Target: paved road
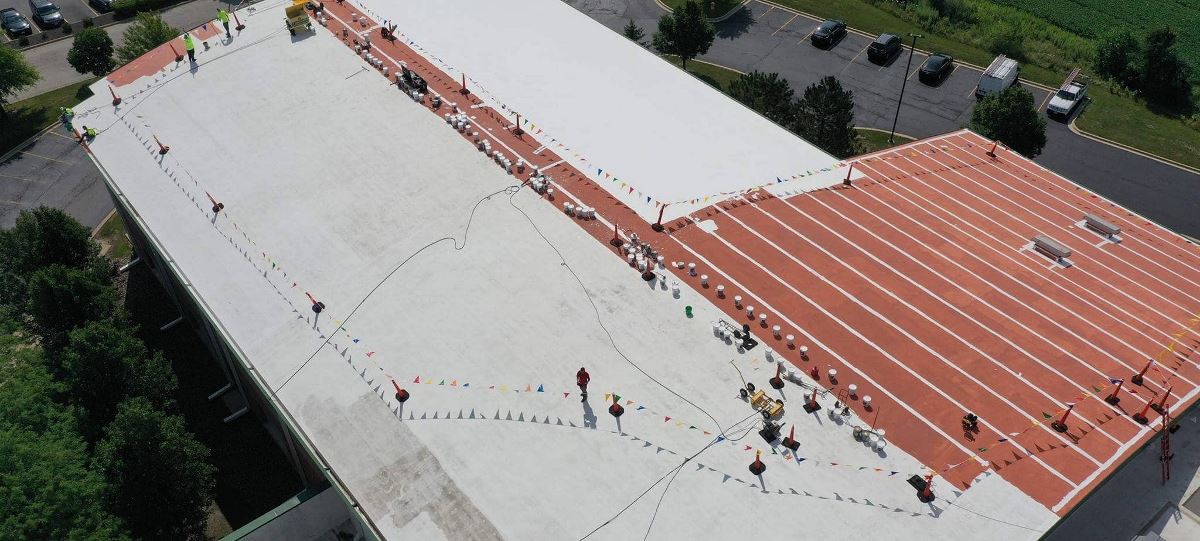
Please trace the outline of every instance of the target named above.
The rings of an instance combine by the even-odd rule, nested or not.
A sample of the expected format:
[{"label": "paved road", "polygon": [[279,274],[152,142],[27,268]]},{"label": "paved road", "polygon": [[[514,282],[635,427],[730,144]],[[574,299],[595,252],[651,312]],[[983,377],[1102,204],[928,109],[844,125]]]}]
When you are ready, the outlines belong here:
[{"label": "paved road", "polygon": [[[906,57],[897,58],[882,68],[866,61],[865,48],[873,39],[852,33],[828,51],[811,46],[806,39],[818,21],[753,0],[743,11],[718,25],[718,39],[701,59],[744,71],[776,71],[799,90],[827,75],[835,75],[854,92],[858,125],[890,130],[902,78],[911,75],[925,59],[919,52],[913,58],[913,69],[906,72]],[[1175,230],[1194,237],[1200,237],[1200,198],[1195,194],[1200,176],[1075,134],[1063,124],[1050,119],[1047,130],[1048,143],[1036,162]],[[980,72],[959,65],[946,81],[937,87],[929,87],[911,78],[907,84],[897,132],[924,137],[959,129],[968,122],[975,100],[972,93]],[[572,6],[618,32],[631,19],[647,32],[647,42],[664,10],[652,0],[567,0]],[[1028,85],[1040,107],[1044,107],[1048,92]]]},{"label": "paved road", "polygon": [[44,205],[62,209],[90,228],[94,228],[114,207],[100,174],[75,140],[64,135],[65,131],[59,128],[46,134],[20,152],[0,164],[0,228],[12,227],[20,211]]},{"label": "paved road", "polygon": [[[42,79],[35,85],[17,94],[13,101],[33,96],[87,79],[90,74],[79,74],[66,62],[66,56],[74,40],[67,39],[28,49],[23,53],[28,61],[34,65],[42,75]],[[217,6],[230,6],[229,2],[214,0],[191,0],[171,7],[161,14],[167,23],[181,29],[190,29],[215,18]],[[123,34],[133,20],[128,20],[104,27],[114,42],[114,48],[123,44]],[[15,0],[0,0],[0,2],[11,2]]]}]

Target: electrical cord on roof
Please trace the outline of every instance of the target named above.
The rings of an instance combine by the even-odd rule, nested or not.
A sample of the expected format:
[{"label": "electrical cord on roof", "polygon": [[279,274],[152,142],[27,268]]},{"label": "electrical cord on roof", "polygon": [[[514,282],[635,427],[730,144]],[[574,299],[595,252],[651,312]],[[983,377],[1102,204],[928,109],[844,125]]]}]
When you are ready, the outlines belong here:
[{"label": "electrical cord on roof", "polygon": [[708,411],[677,392],[670,387],[648,373],[632,360],[620,349],[610,331],[604,323],[597,305],[593,297],[584,284],[579,276],[566,260],[562,253],[545,235],[527,213],[513,202],[514,192],[509,198],[510,205],[521,213],[547,245],[557,254],[563,266],[569,271],[581,288],[592,307],[599,325],[607,337],[614,351],[629,364],[646,377],[670,393],[699,411],[711,420],[718,429],[719,434],[728,438],[724,428]]},{"label": "electrical cord on roof", "polygon": [[991,520],[997,522],[1010,526],[1019,528],[1035,532],[1044,533],[1044,530],[1034,528],[1013,523],[981,513],[954,503],[952,501],[941,498],[936,498],[937,500],[942,502],[949,506],[954,507],[973,514],[985,519]]},{"label": "electrical cord on roof", "polygon": [[[679,473],[686,464],[721,441],[722,439],[716,438],[691,455],[687,457],[678,465],[667,471],[637,496],[613,515],[581,538],[580,541],[585,540],[614,521],[634,505],[667,477]],[[730,426],[730,430],[746,421],[759,416],[760,412],[758,410]],[[648,537],[650,529],[653,525],[653,521],[662,502],[665,497],[669,482],[660,500],[650,524],[645,535]],[[749,430],[737,438],[724,438],[730,441],[737,441],[749,434]],[[670,479],[673,483],[674,477]]]},{"label": "electrical cord on roof", "polygon": [[278,392],[285,386],[327,346],[339,330],[343,329],[365,302],[397,272],[418,255],[427,249],[445,241],[452,241],[455,252],[465,248],[475,213],[478,207],[484,202],[499,194],[508,193],[515,195],[523,185],[512,185],[484,196],[475,202],[471,209],[464,231],[461,246],[453,236],[447,236],[431,241],[410,254],[406,257],[380,280],[357,304],[342,321],[342,322],[316,350],[279,385],[273,391]]}]

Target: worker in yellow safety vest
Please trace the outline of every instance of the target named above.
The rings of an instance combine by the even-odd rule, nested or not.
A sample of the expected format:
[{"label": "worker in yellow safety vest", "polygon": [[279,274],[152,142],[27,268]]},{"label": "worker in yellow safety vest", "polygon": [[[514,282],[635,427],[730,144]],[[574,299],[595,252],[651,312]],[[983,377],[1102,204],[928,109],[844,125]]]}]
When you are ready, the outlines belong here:
[{"label": "worker in yellow safety vest", "polygon": [[228,12],[223,9],[217,9],[217,18],[222,24],[226,32],[226,37],[231,39],[229,24],[230,17]]},{"label": "worker in yellow safety vest", "polygon": [[184,43],[187,54],[190,62],[195,63],[195,52],[194,54],[195,45],[193,39],[189,33],[185,33],[184,38]]}]

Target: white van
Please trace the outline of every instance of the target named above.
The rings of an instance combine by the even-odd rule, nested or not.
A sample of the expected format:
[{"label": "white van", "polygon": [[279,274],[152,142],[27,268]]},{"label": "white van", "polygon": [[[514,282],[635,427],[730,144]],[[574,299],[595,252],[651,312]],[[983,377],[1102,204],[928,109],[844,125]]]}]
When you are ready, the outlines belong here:
[{"label": "white van", "polygon": [[983,73],[975,91],[975,97],[981,98],[990,94],[1003,91],[1017,82],[1020,70],[1018,62],[1003,55],[998,55]]}]

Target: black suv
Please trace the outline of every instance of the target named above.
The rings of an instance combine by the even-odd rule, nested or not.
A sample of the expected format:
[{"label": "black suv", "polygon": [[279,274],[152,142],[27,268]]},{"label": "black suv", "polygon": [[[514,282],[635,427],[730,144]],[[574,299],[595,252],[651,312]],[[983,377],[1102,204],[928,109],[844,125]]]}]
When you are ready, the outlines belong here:
[{"label": "black suv", "polygon": [[838,20],[826,20],[817,27],[810,36],[810,40],[813,45],[824,48],[831,47],[847,34],[847,28],[845,22]]},{"label": "black suv", "polygon": [[927,85],[934,86],[942,82],[949,75],[953,68],[953,59],[950,55],[939,53],[935,53],[926,60],[921,67],[919,73],[919,80]]},{"label": "black suv", "polygon": [[885,64],[901,51],[903,46],[901,38],[895,35],[885,33],[880,35],[867,49],[868,60],[880,65]]}]

